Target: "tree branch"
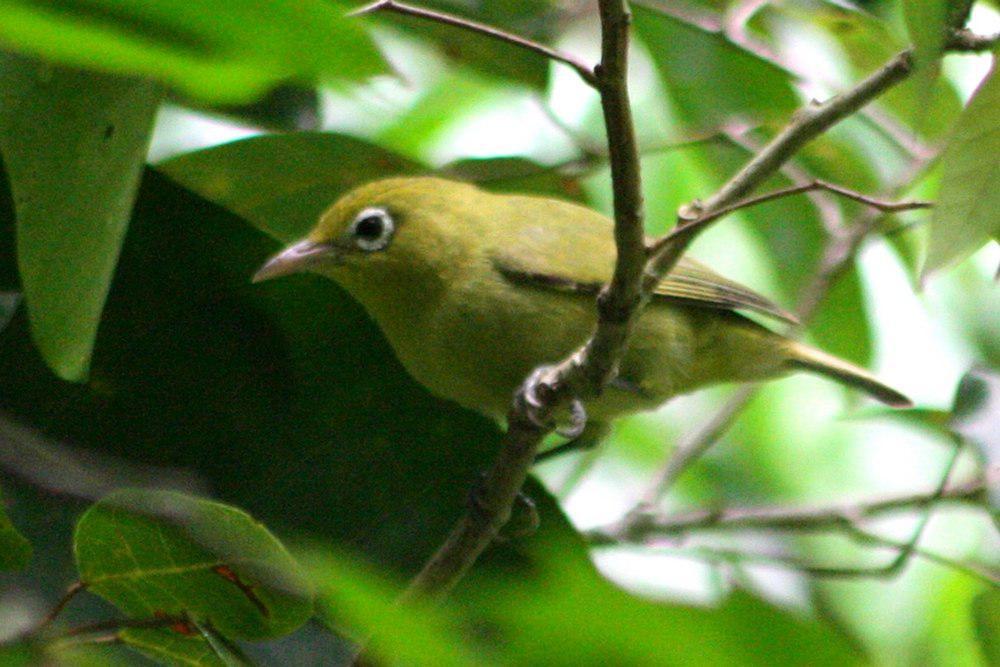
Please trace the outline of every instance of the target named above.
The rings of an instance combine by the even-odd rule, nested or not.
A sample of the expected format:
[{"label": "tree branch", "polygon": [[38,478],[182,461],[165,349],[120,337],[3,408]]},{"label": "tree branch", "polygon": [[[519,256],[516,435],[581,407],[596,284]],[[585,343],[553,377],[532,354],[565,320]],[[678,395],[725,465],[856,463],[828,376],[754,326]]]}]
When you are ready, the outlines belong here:
[{"label": "tree branch", "polygon": [[627,89],[628,43],[630,16],[625,0],[600,0],[602,61],[594,70],[594,84],[600,94],[607,132],[615,202],[615,238],[619,256],[612,282],[598,300],[598,328],[585,346],[558,366],[540,369],[518,391],[508,415],[508,429],[503,447],[480,485],[474,508],[466,512],[434,555],[411,582],[402,599],[418,597],[440,598],[448,593],[492,541],[509,517],[511,508],[533,462],[541,441],[553,428],[552,417],[578,396],[591,396],[599,392],[616,368],[637,315],[642,273],[646,258],[643,232],[639,161]]},{"label": "tree branch", "polygon": [[411,5],[393,0],[379,0],[350,13],[350,16],[366,15],[381,11],[386,11],[427,20],[477,33],[536,53],[549,59],[569,66],[591,87],[598,87],[594,71],[588,64],[572,55],[567,53],[491,26],[455,15]]}]

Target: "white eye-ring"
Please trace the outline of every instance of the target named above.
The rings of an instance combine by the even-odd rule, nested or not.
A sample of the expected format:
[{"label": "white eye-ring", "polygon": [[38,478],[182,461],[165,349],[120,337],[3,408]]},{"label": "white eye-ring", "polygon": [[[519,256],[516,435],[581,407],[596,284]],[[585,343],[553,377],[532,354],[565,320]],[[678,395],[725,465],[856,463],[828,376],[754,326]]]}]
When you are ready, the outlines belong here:
[{"label": "white eye-ring", "polygon": [[372,252],[384,249],[389,243],[395,230],[395,226],[392,218],[387,211],[381,208],[372,207],[361,210],[355,218],[350,229],[350,233],[357,247],[368,252]]}]

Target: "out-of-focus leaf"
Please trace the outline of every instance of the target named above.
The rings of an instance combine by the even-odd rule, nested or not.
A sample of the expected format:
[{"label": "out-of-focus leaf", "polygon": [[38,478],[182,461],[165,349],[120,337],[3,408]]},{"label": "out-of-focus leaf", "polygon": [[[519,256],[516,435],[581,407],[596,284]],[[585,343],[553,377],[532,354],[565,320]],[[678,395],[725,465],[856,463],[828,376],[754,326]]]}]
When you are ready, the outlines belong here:
[{"label": "out-of-focus leaf", "polygon": [[17,255],[23,289],[36,342],[52,370],[63,379],[79,381],[86,377],[98,324],[131,210],[160,93],[150,82],[60,68],[19,57],[0,55],[0,147],[12,190],[17,220]]},{"label": "out-of-focus leaf", "polygon": [[973,601],[972,610],[977,636],[986,664],[995,665],[1000,663],[1000,591],[994,588],[980,593]]},{"label": "out-of-focus leaf", "polygon": [[[1000,409],[1000,374],[983,368],[974,368],[963,376],[957,389],[952,412],[951,430],[976,446],[985,462],[987,469],[993,469],[1000,465],[1000,430],[997,426]],[[996,519],[1000,522],[1000,483],[995,483],[986,490]]]},{"label": "out-of-focus leaf", "polygon": [[[940,60],[945,42],[949,0],[904,0],[902,4],[907,28],[914,47],[913,57],[915,71],[913,75],[924,100],[931,94],[933,84],[940,72]],[[913,112],[918,127],[928,109],[927,104],[918,104]]]},{"label": "out-of-focus leaf", "polygon": [[[259,639],[286,635],[301,626],[312,615],[312,591],[302,571],[277,539],[265,527],[237,508],[172,492],[156,491],[121,491],[106,497],[86,512],[79,521],[74,536],[74,550],[81,579],[90,591],[107,599],[132,618],[189,616],[198,621],[207,621],[225,635],[236,638]],[[195,634],[193,627],[175,634]]]},{"label": "out-of-focus leaf", "polygon": [[[772,665],[778,655],[782,664],[807,665],[859,665],[860,659],[840,635],[814,621],[796,617],[739,592],[715,607],[707,608],[657,602],[626,593],[603,578],[594,567],[579,535],[569,526],[550,494],[533,487],[529,493],[537,504],[543,520],[540,532],[531,538],[515,542],[506,548],[519,556],[500,559],[506,549],[498,547],[488,554],[482,567],[457,590],[457,599],[473,613],[485,617],[476,624],[488,636],[499,636],[509,664],[577,664]],[[741,629],[754,627],[752,637]]]},{"label": "out-of-focus leaf", "polygon": [[284,242],[292,240],[310,229],[323,211],[350,188],[370,180],[401,174],[425,171],[419,164],[367,142],[341,135],[317,133],[297,133],[293,134],[259,136],[185,154],[159,164],[157,168],[174,180],[201,196],[238,214]]},{"label": "out-of-focus leaf", "polygon": [[0,570],[19,570],[25,568],[30,560],[33,549],[27,539],[20,534],[11,522],[7,514],[2,495],[0,493]]},{"label": "out-of-focus leaf", "polygon": [[[919,120],[921,133],[931,138],[939,138],[949,131],[962,108],[961,100],[948,78],[916,76],[886,92],[865,116],[866,122],[880,125],[882,131],[904,141],[913,141],[913,132],[907,125]],[[893,22],[884,20],[868,12],[844,10],[836,7],[828,7],[823,11],[798,3],[785,3],[782,7],[783,13],[790,13],[806,23],[817,27],[840,44],[852,70],[852,80],[856,80],[878,68],[908,46],[906,37],[893,30]],[[924,0],[916,0],[917,5]]]},{"label": "out-of-focus leaf", "polygon": [[[548,59],[524,49],[459,28],[387,12],[379,12],[372,17],[403,30],[412,36],[437,43],[445,56],[454,61],[469,65],[480,73],[492,77],[500,76],[540,89],[546,85],[549,65]],[[420,3],[421,7],[446,12],[502,29],[541,43],[549,42],[555,35],[559,17],[559,5],[548,0],[507,0],[501,3],[482,0],[428,0]]]},{"label": "out-of-focus leaf", "polygon": [[452,605],[422,604],[418,601],[405,608],[396,603],[403,582],[391,582],[357,561],[329,548],[310,547],[296,550],[296,554],[309,571],[317,589],[317,614],[322,621],[359,644],[365,644],[370,654],[378,659],[380,664],[449,665],[459,666],[485,664],[484,657],[476,652],[470,640],[462,631],[458,615]]},{"label": "out-of-focus leaf", "polygon": [[154,79],[175,87],[190,96],[207,102],[236,103],[252,101],[277,82],[293,79],[306,84],[325,79],[358,80],[383,71],[382,58],[357,19],[345,18],[343,6],[322,0],[157,0],[63,0],[57,3],[41,3],[29,0],[6,0],[0,10],[0,36],[6,48],[67,65]]},{"label": "out-of-focus leaf", "polygon": [[0,665],[7,667],[33,667],[44,663],[46,657],[44,649],[40,643],[31,641],[17,641],[10,643],[0,643]]},{"label": "out-of-focus leaf", "polygon": [[281,85],[272,89],[262,98],[250,104],[203,107],[209,113],[219,114],[243,124],[275,131],[315,131],[319,129],[321,112],[319,92],[314,88],[291,85]]},{"label": "out-of-focus leaf", "polygon": [[970,254],[992,238],[1000,238],[1000,188],[995,187],[1000,177],[1000,80],[994,68],[976,92],[958,121],[951,139],[943,154],[941,188],[932,219],[930,246],[923,272],[924,276]]},{"label": "out-of-focus leaf", "polygon": [[691,129],[714,129],[733,119],[764,121],[787,117],[797,106],[798,100],[790,82],[790,75],[776,66],[730,43],[722,34],[703,30],[646,7],[636,5],[633,9],[636,31],[648,50],[671,99]]},{"label": "out-of-focus leaf", "polygon": [[488,190],[511,193],[529,193],[565,199],[579,202],[584,200],[584,193],[576,175],[565,173],[556,168],[548,167],[523,158],[513,157],[467,159],[454,162],[443,167],[438,174],[442,176],[475,183]]}]

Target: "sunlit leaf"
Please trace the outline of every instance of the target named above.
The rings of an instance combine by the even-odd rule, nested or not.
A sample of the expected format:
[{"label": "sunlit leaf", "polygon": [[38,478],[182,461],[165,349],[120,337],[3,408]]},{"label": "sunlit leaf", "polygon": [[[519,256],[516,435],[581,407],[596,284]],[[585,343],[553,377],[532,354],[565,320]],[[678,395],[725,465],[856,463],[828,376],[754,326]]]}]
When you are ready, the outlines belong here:
[{"label": "sunlit leaf", "polygon": [[[206,621],[230,637],[257,639],[280,636],[299,628],[312,614],[311,588],[297,564],[267,529],[236,508],[172,492],[122,491],[103,499],[81,517],[74,535],[74,550],[81,579],[89,590],[107,599],[132,618],[187,617]],[[196,634],[193,628],[174,631],[181,635]]]},{"label": "sunlit leaf", "polygon": [[31,544],[17,530],[11,522],[7,514],[2,495],[0,495],[0,570],[20,570],[27,566],[32,554]]},{"label": "sunlit leaf", "polygon": [[48,364],[61,378],[80,381],[86,377],[97,328],[131,210],[160,93],[153,84],[137,80],[59,68],[18,57],[0,56],[0,149],[10,181],[17,220],[17,253],[21,280],[35,339]]},{"label": "sunlit leaf", "polygon": [[1000,177],[1000,80],[994,68],[970,101],[967,108],[958,121],[953,135],[943,154],[941,188],[932,221],[930,244],[924,270],[924,276],[970,254],[992,238],[1000,238],[1000,188],[995,187]]},{"label": "sunlit leaf", "polygon": [[383,71],[380,55],[364,31],[359,20],[345,17],[343,7],[321,0],[160,0],[152,3],[139,0],[62,0],[56,3],[41,3],[29,0],[6,0],[0,7],[0,36],[6,48],[59,63],[121,74],[144,76],[174,86],[189,96],[206,101],[225,103],[248,102],[263,94],[272,84],[291,79],[306,83],[319,80],[360,79]]}]

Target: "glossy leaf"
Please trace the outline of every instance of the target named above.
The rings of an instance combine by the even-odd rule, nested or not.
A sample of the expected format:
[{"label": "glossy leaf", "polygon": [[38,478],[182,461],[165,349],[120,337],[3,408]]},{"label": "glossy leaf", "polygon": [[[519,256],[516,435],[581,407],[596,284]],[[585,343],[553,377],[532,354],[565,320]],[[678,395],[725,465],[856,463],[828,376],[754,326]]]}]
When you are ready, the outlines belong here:
[{"label": "glossy leaf", "polygon": [[304,83],[330,79],[358,80],[383,71],[380,56],[358,19],[346,18],[343,6],[321,0],[162,0],[152,3],[139,0],[62,0],[57,3],[40,3],[29,0],[9,0],[3,3],[0,36],[6,48],[61,64],[154,79],[177,88],[187,95],[207,102],[232,103],[253,101],[276,83],[292,79]]},{"label": "glossy leaf", "polygon": [[[189,616],[196,621],[206,621],[226,635],[235,638],[260,639],[284,635],[300,627],[312,614],[312,590],[299,567],[276,538],[247,514],[233,507],[172,492],[152,491],[124,491],[111,494],[83,514],[74,533],[74,550],[81,579],[90,591],[105,598],[132,618]],[[194,628],[186,627],[173,631],[184,636],[195,634]]]},{"label": "glossy leaf", "polygon": [[17,221],[17,254],[22,285],[36,343],[53,371],[64,379],[79,381],[86,377],[99,321],[130,215],[160,94],[149,82],[60,68],[18,57],[0,56],[0,148],[12,191]]},{"label": "glossy leaf", "polygon": [[766,121],[785,117],[797,107],[798,99],[790,83],[791,75],[773,64],[730,43],[723,34],[699,28],[638,4],[633,9],[636,32],[649,52],[670,98],[689,127],[696,129],[715,129],[736,118],[745,121]]},{"label": "glossy leaf", "polygon": [[924,268],[925,275],[963,258],[978,249],[991,238],[1000,238],[1000,190],[996,187],[1000,174],[1000,80],[994,68],[976,92],[959,121],[941,159],[943,172],[938,200],[934,210],[928,255]]},{"label": "glossy leaf", "polygon": [[26,567],[31,558],[32,550],[31,545],[26,538],[21,535],[14,526],[7,515],[2,495],[0,495],[0,571],[7,570],[19,570]]}]

